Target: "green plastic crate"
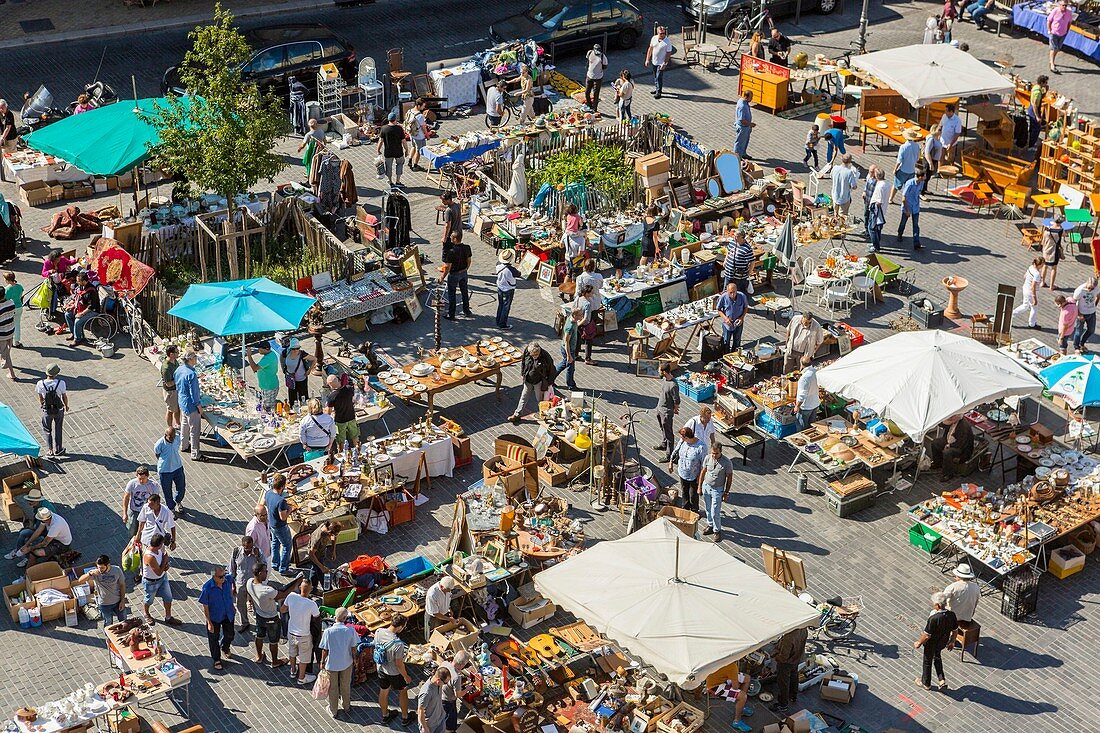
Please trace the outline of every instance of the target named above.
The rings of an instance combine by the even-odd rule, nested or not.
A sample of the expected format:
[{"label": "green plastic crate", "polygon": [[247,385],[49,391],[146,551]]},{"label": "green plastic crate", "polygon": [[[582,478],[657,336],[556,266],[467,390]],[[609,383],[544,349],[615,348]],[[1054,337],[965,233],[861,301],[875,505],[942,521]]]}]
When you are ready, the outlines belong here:
[{"label": "green plastic crate", "polygon": [[637,299],[639,309],[643,318],[655,315],[662,312],[662,306],[659,293],[655,292],[644,294]]},{"label": "green plastic crate", "polygon": [[937,532],[918,523],[909,528],[909,543],[914,546],[926,552],[931,553],[935,552],[942,538]]}]

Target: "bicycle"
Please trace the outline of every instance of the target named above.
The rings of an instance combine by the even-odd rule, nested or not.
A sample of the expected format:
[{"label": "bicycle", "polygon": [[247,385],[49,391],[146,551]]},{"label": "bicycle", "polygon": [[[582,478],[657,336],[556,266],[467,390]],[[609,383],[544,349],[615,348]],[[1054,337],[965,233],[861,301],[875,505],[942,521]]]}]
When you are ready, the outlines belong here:
[{"label": "bicycle", "polygon": [[439,170],[441,181],[441,186],[444,192],[452,192],[458,201],[466,201],[480,192],[482,182],[475,172],[483,165],[478,157],[463,163],[446,163]]},{"label": "bicycle", "polygon": [[750,38],[754,32],[761,30],[765,21],[766,21],[770,29],[774,29],[775,25],[765,2],[761,4],[760,8],[754,15],[749,7],[736,13],[725,26],[724,35],[731,44],[735,43],[739,45]]},{"label": "bicycle", "polygon": [[505,93],[503,99],[503,112],[499,123],[495,126],[490,123],[488,114],[485,115],[485,125],[488,130],[497,129],[507,127],[513,118],[517,120],[522,119],[523,110],[517,99],[512,97],[512,95]]},{"label": "bicycle", "polygon": [[837,597],[827,599],[822,603],[818,603],[807,593],[799,594],[799,599],[816,607],[820,614],[816,626],[810,629],[811,636],[818,639],[823,634],[830,639],[837,640],[847,639],[853,635],[857,626],[858,618],[863,608],[862,596],[845,598]]}]

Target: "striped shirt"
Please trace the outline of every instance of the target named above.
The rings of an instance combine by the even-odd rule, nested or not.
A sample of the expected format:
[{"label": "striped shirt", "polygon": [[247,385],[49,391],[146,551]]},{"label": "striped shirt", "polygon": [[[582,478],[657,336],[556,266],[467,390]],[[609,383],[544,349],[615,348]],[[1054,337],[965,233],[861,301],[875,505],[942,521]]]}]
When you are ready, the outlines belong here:
[{"label": "striped shirt", "polygon": [[755,258],[754,252],[751,245],[746,242],[734,242],[730,246],[723,264],[723,278],[728,279],[744,279],[748,278],[750,267]]},{"label": "striped shirt", "polygon": [[0,302],[0,341],[14,338],[14,332],[16,312],[15,302],[10,299],[6,299]]}]

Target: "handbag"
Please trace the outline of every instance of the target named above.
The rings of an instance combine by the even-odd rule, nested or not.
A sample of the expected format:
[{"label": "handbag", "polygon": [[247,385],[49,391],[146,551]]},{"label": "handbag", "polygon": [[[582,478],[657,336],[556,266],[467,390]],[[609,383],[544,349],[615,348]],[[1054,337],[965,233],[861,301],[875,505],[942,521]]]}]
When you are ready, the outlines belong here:
[{"label": "handbag", "polygon": [[312,689],[312,695],[313,699],[318,700],[327,699],[330,686],[330,678],[327,670],[321,669],[318,674],[317,678]]},{"label": "handbag", "polygon": [[30,302],[31,306],[37,309],[44,310],[48,309],[51,305],[53,293],[53,283],[46,278],[35,293]]},{"label": "handbag", "polygon": [[591,341],[596,337],[597,331],[597,325],[594,318],[580,327],[580,334],[581,338],[587,341]]}]

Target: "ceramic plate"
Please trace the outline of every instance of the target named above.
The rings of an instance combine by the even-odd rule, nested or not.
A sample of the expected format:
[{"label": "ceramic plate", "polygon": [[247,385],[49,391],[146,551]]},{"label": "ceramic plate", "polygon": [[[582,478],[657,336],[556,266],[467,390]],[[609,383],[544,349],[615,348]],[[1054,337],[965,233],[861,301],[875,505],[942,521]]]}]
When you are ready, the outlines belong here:
[{"label": "ceramic plate", "polygon": [[261,450],[273,447],[276,442],[274,438],[266,437],[257,437],[249,446],[255,450]]},{"label": "ceramic plate", "polygon": [[1040,451],[1033,451],[1028,454],[1029,458],[1033,459],[1037,459],[1041,458],[1042,454]]},{"label": "ceramic plate", "polygon": [[882,122],[887,120],[887,117],[885,116],[879,116],[875,118],[878,121]]},{"label": "ceramic plate", "polygon": [[490,339],[490,342],[498,344],[502,342],[503,341],[502,337],[496,336],[495,336]]},{"label": "ceramic plate", "polygon": [[424,384],[417,384],[413,385],[412,389],[416,392],[425,392],[427,388]]},{"label": "ceramic plate", "polygon": [[1048,468],[1052,467],[1055,465],[1053,461],[1049,459],[1042,459],[1040,462],[1040,466]]},{"label": "ceramic plate", "polygon": [[411,397],[415,395],[414,391],[410,389],[401,389],[399,392],[400,396],[405,397]]},{"label": "ceramic plate", "polygon": [[379,372],[378,377],[383,380],[393,376],[393,372],[388,370],[386,371]]},{"label": "ceramic plate", "polygon": [[399,378],[392,376],[385,378],[382,381],[386,384],[391,386],[396,384],[400,381]]},{"label": "ceramic plate", "polygon": [[255,437],[254,433],[250,431],[242,431],[231,435],[230,442],[237,444],[242,444],[247,443]]},{"label": "ceramic plate", "polygon": [[876,126],[879,129],[888,129],[889,125],[885,123],[881,123]]},{"label": "ceramic plate", "polygon": [[1027,444],[1031,442],[1030,436],[1017,436],[1015,441],[1019,444]]}]

